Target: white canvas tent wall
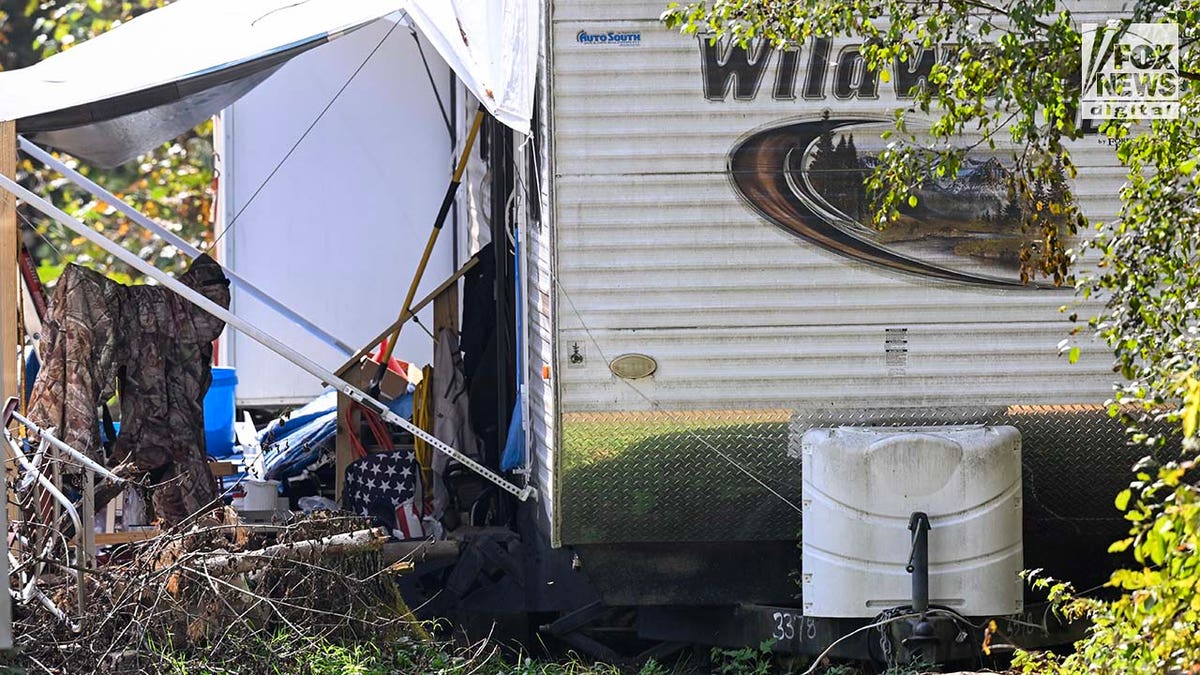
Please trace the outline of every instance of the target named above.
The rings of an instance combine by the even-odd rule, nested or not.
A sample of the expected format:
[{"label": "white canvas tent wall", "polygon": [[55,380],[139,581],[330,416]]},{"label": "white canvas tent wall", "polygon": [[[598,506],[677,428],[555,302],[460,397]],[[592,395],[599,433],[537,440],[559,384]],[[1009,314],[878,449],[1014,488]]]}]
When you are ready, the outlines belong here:
[{"label": "white canvas tent wall", "polygon": [[[306,317],[315,317],[347,344],[362,346],[396,317],[451,172],[455,149],[434,89],[449,106],[452,72],[435,50],[423,43],[433,82],[427,74],[412,31],[382,19],[322,49],[303,54],[221,114],[217,132],[220,179],[216,232],[226,232],[219,242],[218,259]],[[322,389],[320,383],[244,335],[232,333],[221,342],[220,364],[238,368],[238,402],[243,405],[270,406],[308,401]],[[328,366],[336,368],[347,357],[236,287],[233,291],[233,309]],[[451,222],[436,248],[417,295],[422,298],[453,271]],[[395,356],[422,364],[432,359],[432,339],[415,325],[404,328]],[[264,184],[278,162],[361,64],[361,70],[274,178]],[[423,324],[431,327],[432,307],[418,315]]]}]

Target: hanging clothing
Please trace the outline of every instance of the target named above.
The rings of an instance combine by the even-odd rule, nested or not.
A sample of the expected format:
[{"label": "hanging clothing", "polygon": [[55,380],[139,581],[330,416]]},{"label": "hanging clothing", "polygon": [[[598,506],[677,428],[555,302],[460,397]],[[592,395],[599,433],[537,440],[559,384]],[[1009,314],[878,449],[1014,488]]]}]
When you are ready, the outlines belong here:
[{"label": "hanging clothing", "polygon": [[72,264],[66,266],[54,290],[43,325],[39,345],[41,365],[31,391],[28,418],[45,429],[53,429],[60,439],[94,460],[103,462],[98,405],[115,395],[118,344],[116,323],[121,315],[125,287],[92,270]]},{"label": "hanging clothing", "polygon": [[[150,482],[155,513],[168,527],[216,503],[217,491],[208,468],[204,437],[203,400],[211,380],[212,343],[222,331],[225,323],[196,307],[171,290],[158,286],[123,286],[87,269],[70,265],[55,290],[40,347],[47,361],[35,382],[29,417],[36,423],[63,429],[64,440],[101,462],[97,409],[113,395],[114,384],[121,397],[121,429],[108,465],[114,467],[129,461],[135,467],[133,478]],[[230,304],[228,281],[219,265],[205,254],[195,259],[180,281],[225,308]]]},{"label": "hanging clothing", "polygon": [[469,423],[479,441],[479,453],[485,465],[495,466],[499,464],[501,447],[498,433],[501,423],[498,398],[501,385],[497,357],[501,336],[497,329],[496,276],[496,258],[493,244],[488,244],[475,254],[479,262],[464,274],[461,340],[461,365],[469,395]]},{"label": "hanging clothing", "polygon": [[[202,310],[174,292],[158,286],[129,286],[123,314],[125,358],[120,376],[122,426],[113,454],[113,462],[131,461],[150,479],[155,515],[172,525],[216,502],[216,485],[208,468],[204,428],[203,400],[211,382],[212,344],[224,329],[224,322]],[[178,280],[224,308],[230,306],[229,282],[219,265],[209,256],[201,255]]]},{"label": "hanging clothing", "polygon": [[[469,456],[478,457],[478,451],[475,435],[469,423],[469,401],[457,336],[450,328],[442,328],[438,333],[435,348],[432,378],[432,392],[434,416],[432,434],[455,449]],[[432,456],[433,478],[433,518],[441,518],[450,500],[444,478],[449,458],[444,453],[436,452]]]}]

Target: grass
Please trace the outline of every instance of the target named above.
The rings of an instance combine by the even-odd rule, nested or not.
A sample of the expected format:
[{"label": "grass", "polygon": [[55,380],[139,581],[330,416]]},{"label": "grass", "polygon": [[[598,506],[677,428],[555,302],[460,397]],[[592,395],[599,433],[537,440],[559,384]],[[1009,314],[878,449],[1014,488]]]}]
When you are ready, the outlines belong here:
[{"label": "grass", "polygon": [[[700,672],[721,675],[767,675],[805,672],[811,664],[811,658],[774,655],[769,643],[741,649],[712,649],[704,663],[698,663],[686,656],[677,663],[665,664],[650,660],[641,664],[619,666],[588,661],[572,655],[556,660],[536,659],[522,653],[505,650],[493,643],[484,642],[468,647],[408,640],[382,645],[369,643],[343,644],[280,633],[261,646],[261,654],[239,654],[233,664],[197,653],[165,652],[158,654],[160,660],[153,669],[140,671],[177,675],[223,675],[227,673],[261,673],[272,675],[383,675],[436,673],[440,675],[693,675]],[[831,664],[817,669],[818,675],[861,675],[864,671],[855,666]],[[887,670],[883,675],[914,675],[930,670],[925,664],[910,666],[898,666]],[[270,654],[280,652],[288,656],[264,668],[253,664],[270,663]],[[308,645],[300,650],[293,649],[297,643]]]},{"label": "grass", "polygon": [[[282,628],[270,635],[255,636],[224,647],[206,643],[179,645],[155,644],[113,646],[113,652],[125,652],[120,664],[105,658],[87,660],[86,655],[66,672],[127,673],[174,675],[373,675],[652,675],[753,675],[796,674],[806,672],[812,664],[811,657],[772,653],[772,642],[738,649],[713,649],[706,651],[685,651],[675,662],[663,663],[652,660],[643,663],[615,665],[590,661],[573,654],[553,659],[533,657],[522,651],[505,648],[493,641],[483,641],[467,646],[418,639],[408,635],[379,636],[376,640],[341,642]],[[14,652],[0,658],[0,675],[49,672]],[[880,672],[870,667],[865,671],[854,665],[828,664],[816,669],[817,675],[860,675]],[[883,675],[917,675],[928,668],[908,666],[889,669]]]},{"label": "grass", "polygon": [[[272,675],[298,674],[309,675],[379,675],[436,673],[440,675],[621,675],[631,673],[642,675],[668,675],[676,671],[651,661],[632,671],[612,665],[588,662],[573,656],[559,660],[539,660],[522,653],[514,653],[487,641],[468,647],[457,647],[451,644],[404,640],[387,644],[366,643],[344,644],[280,633],[272,640],[263,644],[257,654],[237,654],[233,663],[203,653],[163,652],[158,654],[158,663],[152,668],[141,671],[177,675],[223,675],[227,673],[260,673]],[[297,643],[307,645],[299,650],[293,648]],[[284,655],[272,663],[273,654]]]}]

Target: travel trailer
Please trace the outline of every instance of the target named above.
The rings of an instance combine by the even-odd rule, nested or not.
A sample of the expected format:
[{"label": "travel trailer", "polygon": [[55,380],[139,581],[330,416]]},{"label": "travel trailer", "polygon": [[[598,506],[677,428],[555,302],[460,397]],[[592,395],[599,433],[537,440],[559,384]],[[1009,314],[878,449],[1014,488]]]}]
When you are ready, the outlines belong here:
[{"label": "travel trailer", "polygon": [[[898,221],[880,232],[870,224],[863,182],[886,145],[879,135],[941,54],[936,45],[895,66],[889,79],[865,70],[855,40],[816,40],[789,51],[715,43],[666,29],[656,0],[505,3],[532,8],[508,48],[537,56],[528,135],[491,119],[470,154],[464,189],[434,259],[442,277],[493,242],[498,424],[490,448],[520,437],[516,468],[502,472],[496,452],[478,461],[509,487],[495,491],[486,526],[459,535],[453,554],[421,562],[407,590],[431,612],[457,616],[513,616],[597,658],[665,654],[685,643],[744,647],[770,640],[777,651],[886,660],[974,658],[990,618],[1009,640],[1028,647],[1071,639],[1072,627],[1056,626],[1018,574],[1037,567],[1087,587],[1106,578],[1106,547],[1126,529],[1111,501],[1143,450],[1127,446],[1124,427],[1105,412],[1115,378],[1105,347],[1079,335],[1077,361],[1059,353],[1073,326],[1066,315],[1093,311],[1065,288],[1020,276],[1020,251],[1030,243],[1024,214],[1006,188],[1012,153],[978,151],[958,175],[928,182]],[[406,202],[433,216],[440,196],[411,186],[430,167],[452,168],[477,103],[493,90],[468,83],[439,36],[416,20],[417,54],[407,28],[389,38],[393,17],[299,56],[223,113],[221,207],[226,223],[239,217],[252,193],[261,201],[223,244],[228,267],[286,295],[297,270],[272,263],[327,240],[336,215],[363,256],[394,256],[401,271],[339,259],[346,279],[304,286],[312,314],[349,296],[342,285],[367,289],[371,303],[414,266],[420,238],[406,246],[394,237]],[[254,191],[284,151],[341,82],[333,74],[308,91],[302,82],[361,62],[377,67],[325,144],[259,197]],[[1069,186],[1088,216],[1113,217],[1123,173],[1108,142],[1090,135],[1070,147],[1080,176],[1045,185],[1048,196]],[[226,334],[226,359],[253,374],[247,405],[288,402],[289,360],[263,361],[243,337]],[[382,160],[368,148],[391,132],[411,139]],[[398,106],[438,140],[432,144],[385,112]],[[370,174],[366,182],[347,181],[330,197],[334,166]],[[346,328],[347,342],[366,339],[377,324]],[[369,250],[388,231],[398,251]],[[340,355],[330,350],[317,365],[331,372]],[[234,309],[258,310],[235,288]],[[413,201],[388,201],[389,183]],[[1080,21],[1102,13],[1083,7]]]}]

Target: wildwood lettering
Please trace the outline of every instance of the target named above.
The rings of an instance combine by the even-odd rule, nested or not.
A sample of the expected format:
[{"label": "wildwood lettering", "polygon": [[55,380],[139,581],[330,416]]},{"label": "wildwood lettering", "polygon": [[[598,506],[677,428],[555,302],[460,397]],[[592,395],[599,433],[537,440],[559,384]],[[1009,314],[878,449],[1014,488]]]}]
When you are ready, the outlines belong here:
[{"label": "wildwood lettering", "polygon": [[[773,59],[776,63],[771,87],[773,99],[794,100],[799,96],[806,100],[824,100],[830,95],[839,100],[860,99],[873,100],[879,98],[880,80],[879,72],[867,68],[861,52],[862,44],[847,44],[833,53],[832,40],[816,37],[805,49],[774,50],[764,41],[757,42],[748,49],[726,42],[714,42],[703,36],[699,40],[702,66],[704,94],[710,100],[725,101],[731,92],[735,100],[750,101],[757,97]],[[933,65],[952,52],[946,47],[932,47],[910,54],[908,60],[902,61],[897,57],[891,66],[892,88],[899,99],[912,99],[919,87],[926,86]],[[801,63],[806,66],[801,73]]]}]

